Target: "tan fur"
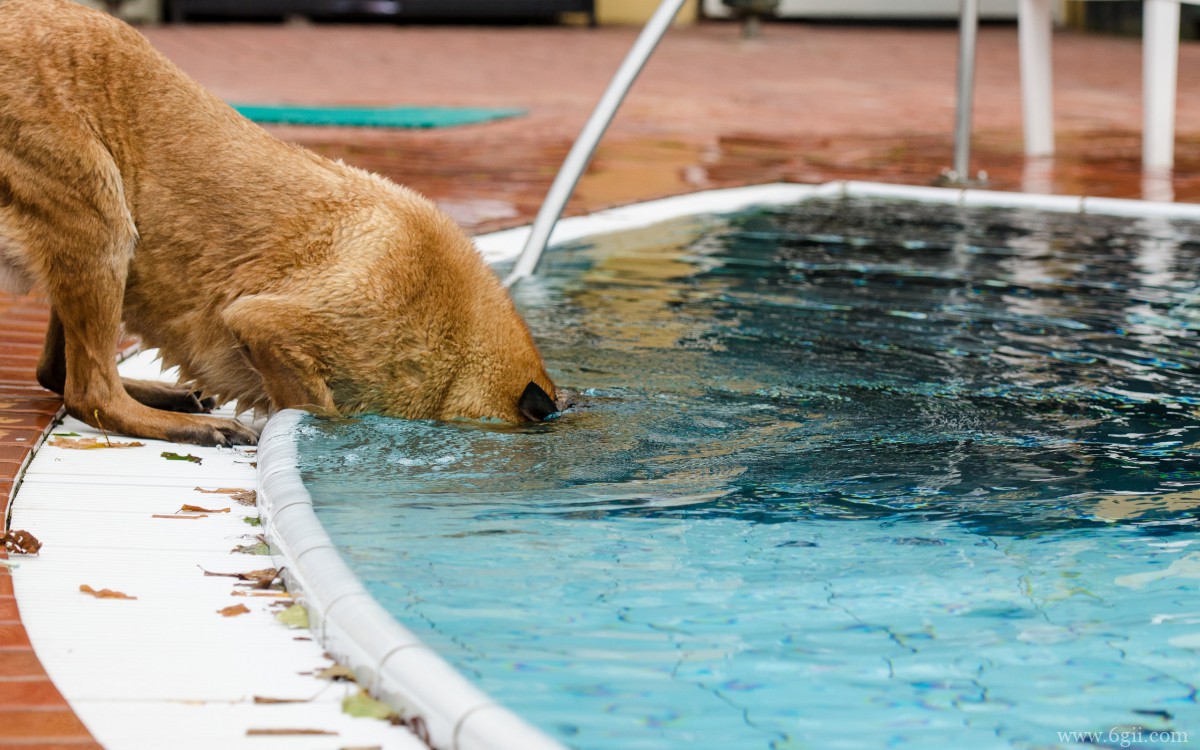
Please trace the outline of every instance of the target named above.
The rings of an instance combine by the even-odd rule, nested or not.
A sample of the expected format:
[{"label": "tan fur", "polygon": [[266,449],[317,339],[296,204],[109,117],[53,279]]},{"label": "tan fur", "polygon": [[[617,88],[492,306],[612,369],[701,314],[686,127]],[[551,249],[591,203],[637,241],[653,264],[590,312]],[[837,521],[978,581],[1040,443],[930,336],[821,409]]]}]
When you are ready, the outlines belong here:
[{"label": "tan fur", "polygon": [[[531,381],[554,399],[555,391],[526,327],[499,282],[458,227],[425,198],[381,178],[277,141],[192,81],[125,24],[65,0],[6,0],[0,3],[0,281],[13,288],[40,281],[51,301],[52,319],[38,379],[62,391],[69,413],[93,425],[137,436],[203,443],[247,443],[256,437],[240,423],[180,412],[202,410],[191,391],[261,411],[297,407],[328,413],[373,413],[412,418],[497,418],[521,422],[518,399]],[[112,361],[121,321],[182,371],[185,391],[120,380]]]}]

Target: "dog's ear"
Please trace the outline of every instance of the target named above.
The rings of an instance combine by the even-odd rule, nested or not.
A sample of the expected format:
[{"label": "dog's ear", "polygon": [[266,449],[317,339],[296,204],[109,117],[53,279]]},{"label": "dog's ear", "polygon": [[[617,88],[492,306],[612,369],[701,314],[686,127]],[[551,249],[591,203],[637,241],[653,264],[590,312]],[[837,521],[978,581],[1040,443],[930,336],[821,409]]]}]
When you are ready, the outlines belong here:
[{"label": "dog's ear", "polygon": [[238,340],[251,365],[261,378],[273,409],[297,408],[328,416],[338,415],[327,380],[323,354],[331,333],[319,314],[302,303],[287,298],[265,295],[251,295],[234,301],[222,313],[222,319]]},{"label": "dog's ear", "polygon": [[527,385],[518,401],[518,411],[530,421],[542,421],[557,411],[556,404],[541,387],[531,381]]}]

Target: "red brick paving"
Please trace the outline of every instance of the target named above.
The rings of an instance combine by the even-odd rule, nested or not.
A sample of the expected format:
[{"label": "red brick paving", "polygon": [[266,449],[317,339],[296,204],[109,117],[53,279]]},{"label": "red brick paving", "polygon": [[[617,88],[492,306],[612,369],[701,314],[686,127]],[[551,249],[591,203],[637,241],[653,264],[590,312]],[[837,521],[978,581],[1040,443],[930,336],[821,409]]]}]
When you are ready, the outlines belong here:
[{"label": "red brick paving", "polygon": [[[928,184],[950,163],[956,40],[953,28],[771,24],[762,42],[742,42],[734,25],[717,23],[672,30],[633,91],[568,209],[571,213],[703,188],[779,180],[814,182],[848,178]],[[340,26],[188,26],[144,29],[152,43],[228,101],[524,107],[528,116],[498,123],[427,132],[277,127],[276,134],[402,181],[436,199],[472,231],[529,222],[576,133],[637,31],[629,29]],[[1140,43],[1135,39],[1057,32],[1054,55],[1059,155],[1047,178],[1054,193],[1139,197]],[[45,674],[20,623],[9,571],[0,566],[0,749],[99,748]],[[60,400],[36,385],[33,375],[48,313],[38,298],[0,295],[0,517],[6,518],[9,493],[26,454],[59,409]],[[973,169],[987,169],[994,187],[1020,190],[1024,184],[1015,27],[996,24],[980,29]],[[1179,200],[1200,201],[1200,54],[1200,45],[1186,42],[1181,49],[1175,193]]]}]

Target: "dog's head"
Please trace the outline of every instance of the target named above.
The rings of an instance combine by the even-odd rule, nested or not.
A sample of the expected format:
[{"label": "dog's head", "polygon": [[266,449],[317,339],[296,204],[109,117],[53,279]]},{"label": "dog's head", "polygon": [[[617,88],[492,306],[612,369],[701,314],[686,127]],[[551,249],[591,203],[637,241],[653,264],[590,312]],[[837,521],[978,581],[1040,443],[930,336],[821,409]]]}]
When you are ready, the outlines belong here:
[{"label": "dog's head", "polygon": [[402,214],[400,230],[358,232],[361,238],[342,250],[337,262],[301,281],[286,295],[256,295],[237,300],[225,311],[225,319],[263,383],[272,409],[296,408],[341,415],[369,413],[417,419],[498,419],[513,422],[541,421],[561,410],[558,394],[527,327],[494,272],[484,262],[465,233],[429,204],[417,202]]}]

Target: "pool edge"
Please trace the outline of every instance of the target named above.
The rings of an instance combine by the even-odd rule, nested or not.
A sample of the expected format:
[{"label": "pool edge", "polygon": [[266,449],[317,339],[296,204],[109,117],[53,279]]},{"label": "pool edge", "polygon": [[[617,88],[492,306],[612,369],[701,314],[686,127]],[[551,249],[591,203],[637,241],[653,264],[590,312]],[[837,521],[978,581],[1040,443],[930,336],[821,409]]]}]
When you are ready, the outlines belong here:
[{"label": "pool edge", "polygon": [[418,717],[427,730],[431,745],[448,750],[565,750],[563,746],[486,695],[384,610],[344,562],[314,513],[311,497],[299,477],[298,450],[294,434],[305,412],[287,409],[271,417],[261,436],[258,449],[258,505],[269,546],[289,562],[284,574],[288,590],[307,608],[312,634],[337,662],[348,666],[374,696],[400,711],[406,722]]},{"label": "pool edge", "polygon": [[[967,207],[1023,208],[1055,212],[1154,218],[1200,220],[1200,204],[1152,201],[1085,196],[1023,193],[970,188],[955,188],[868,182],[850,180],[819,184],[777,183],[708,190],[626,205],[560,220],[550,238],[550,245],[578,240],[585,237],[638,228],[689,215],[732,212],[758,205],[779,204],[821,197],[869,197],[951,204]],[[530,225],[480,235],[475,238],[476,247],[491,264],[511,260],[519,253],[530,231]]]}]

